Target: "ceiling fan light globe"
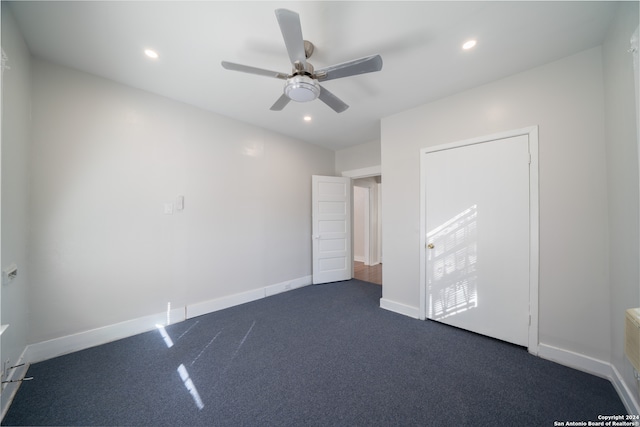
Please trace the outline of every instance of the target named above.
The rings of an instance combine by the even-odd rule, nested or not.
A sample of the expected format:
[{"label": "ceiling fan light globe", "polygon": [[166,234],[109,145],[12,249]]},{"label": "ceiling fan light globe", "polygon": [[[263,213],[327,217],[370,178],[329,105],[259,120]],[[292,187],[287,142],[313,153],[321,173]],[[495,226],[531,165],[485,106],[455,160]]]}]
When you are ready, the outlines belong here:
[{"label": "ceiling fan light globe", "polygon": [[320,86],[316,80],[308,76],[302,75],[298,75],[288,79],[284,89],[284,92],[287,97],[294,101],[301,102],[307,102],[316,99],[320,93]]}]

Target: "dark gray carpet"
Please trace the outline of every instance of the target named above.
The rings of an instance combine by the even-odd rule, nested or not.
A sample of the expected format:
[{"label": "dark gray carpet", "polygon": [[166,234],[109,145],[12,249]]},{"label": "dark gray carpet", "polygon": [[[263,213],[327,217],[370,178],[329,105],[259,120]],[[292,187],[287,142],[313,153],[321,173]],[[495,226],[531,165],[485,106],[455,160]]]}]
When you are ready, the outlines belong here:
[{"label": "dark gray carpet", "polygon": [[355,280],[347,282],[310,286],[168,326],[166,341],[158,330],[31,365],[27,375],[36,378],[23,384],[1,425],[234,426],[316,426],[359,425],[479,426],[500,425],[552,426],[555,421],[596,421],[598,415],[625,414],[625,409],[609,381],[529,355],[526,349],[434,322],[414,320],[379,308],[380,286]]}]

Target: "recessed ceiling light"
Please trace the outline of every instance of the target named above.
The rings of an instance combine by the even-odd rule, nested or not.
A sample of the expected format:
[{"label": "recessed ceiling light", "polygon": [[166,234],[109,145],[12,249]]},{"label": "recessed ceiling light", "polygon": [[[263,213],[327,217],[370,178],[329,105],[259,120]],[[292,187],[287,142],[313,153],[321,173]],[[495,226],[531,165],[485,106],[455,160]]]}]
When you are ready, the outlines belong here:
[{"label": "recessed ceiling light", "polygon": [[312,120],[312,117],[307,115],[308,116],[304,116],[303,119],[304,121],[309,122]]},{"label": "recessed ceiling light", "polygon": [[466,42],[462,45],[463,50],[464,49],[467,50],[473,48],[475,45],[476,47],[477,41],[475,40],[470,40]]},{"label": "recessed ceiling light", "polygon": [[146,56],[153,59],[157,59],[159,56],[157,52],[151,49],[145,49],[145,51],[144,52]]}]

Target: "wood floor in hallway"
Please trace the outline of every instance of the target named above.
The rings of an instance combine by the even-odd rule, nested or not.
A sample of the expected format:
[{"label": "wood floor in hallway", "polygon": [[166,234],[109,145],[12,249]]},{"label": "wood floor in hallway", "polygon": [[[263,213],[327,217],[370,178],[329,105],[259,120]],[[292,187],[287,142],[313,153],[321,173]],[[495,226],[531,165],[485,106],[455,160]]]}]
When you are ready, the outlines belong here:
[{"label": "wood floor in hallway", "polygon": [[360,280],[381,285],[382,285],[382,263],[372,266],[367,266],[362,262],[354,261],[354,278]]}]

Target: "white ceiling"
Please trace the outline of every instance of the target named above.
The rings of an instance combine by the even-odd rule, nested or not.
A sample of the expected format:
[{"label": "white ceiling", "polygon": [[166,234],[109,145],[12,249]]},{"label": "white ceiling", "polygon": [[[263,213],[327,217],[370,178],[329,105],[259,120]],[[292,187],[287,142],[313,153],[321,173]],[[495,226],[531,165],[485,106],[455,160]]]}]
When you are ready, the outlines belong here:
[{"label": "white ceiling", "polygon": [[[43,2],[19,1],[10,5],[33,55],[187,103],[233,118],[332,149],[339,149],[378,139],[381,118],[563,57],[601,44],[617,3],[588,1],[553,2],[359,1],[350,2],[322,1],[273,2],[219,1],[97,1]],[[300,13],[303,36],[315,44],[316,50],[309,61],[318,68],[378,53],[382,55],[384,66],[380,72],[324,82],[324,86],[351,107],[339,115],[318,100],[307,103],[289,103],[282,112],[269,111],[270,107],[282,93],[285,81],[226,70],[219,64],[224,60],[289,73],[291,67],[274,12],[278,8],[286,8]],[[477,48],[464,52],[460,45],[469,38],[478,38]],[[142,53],[145,48],[154,48],[161,57],[153,62]],[[307,113],[314,118],[309,124],[301,119]]]}]

